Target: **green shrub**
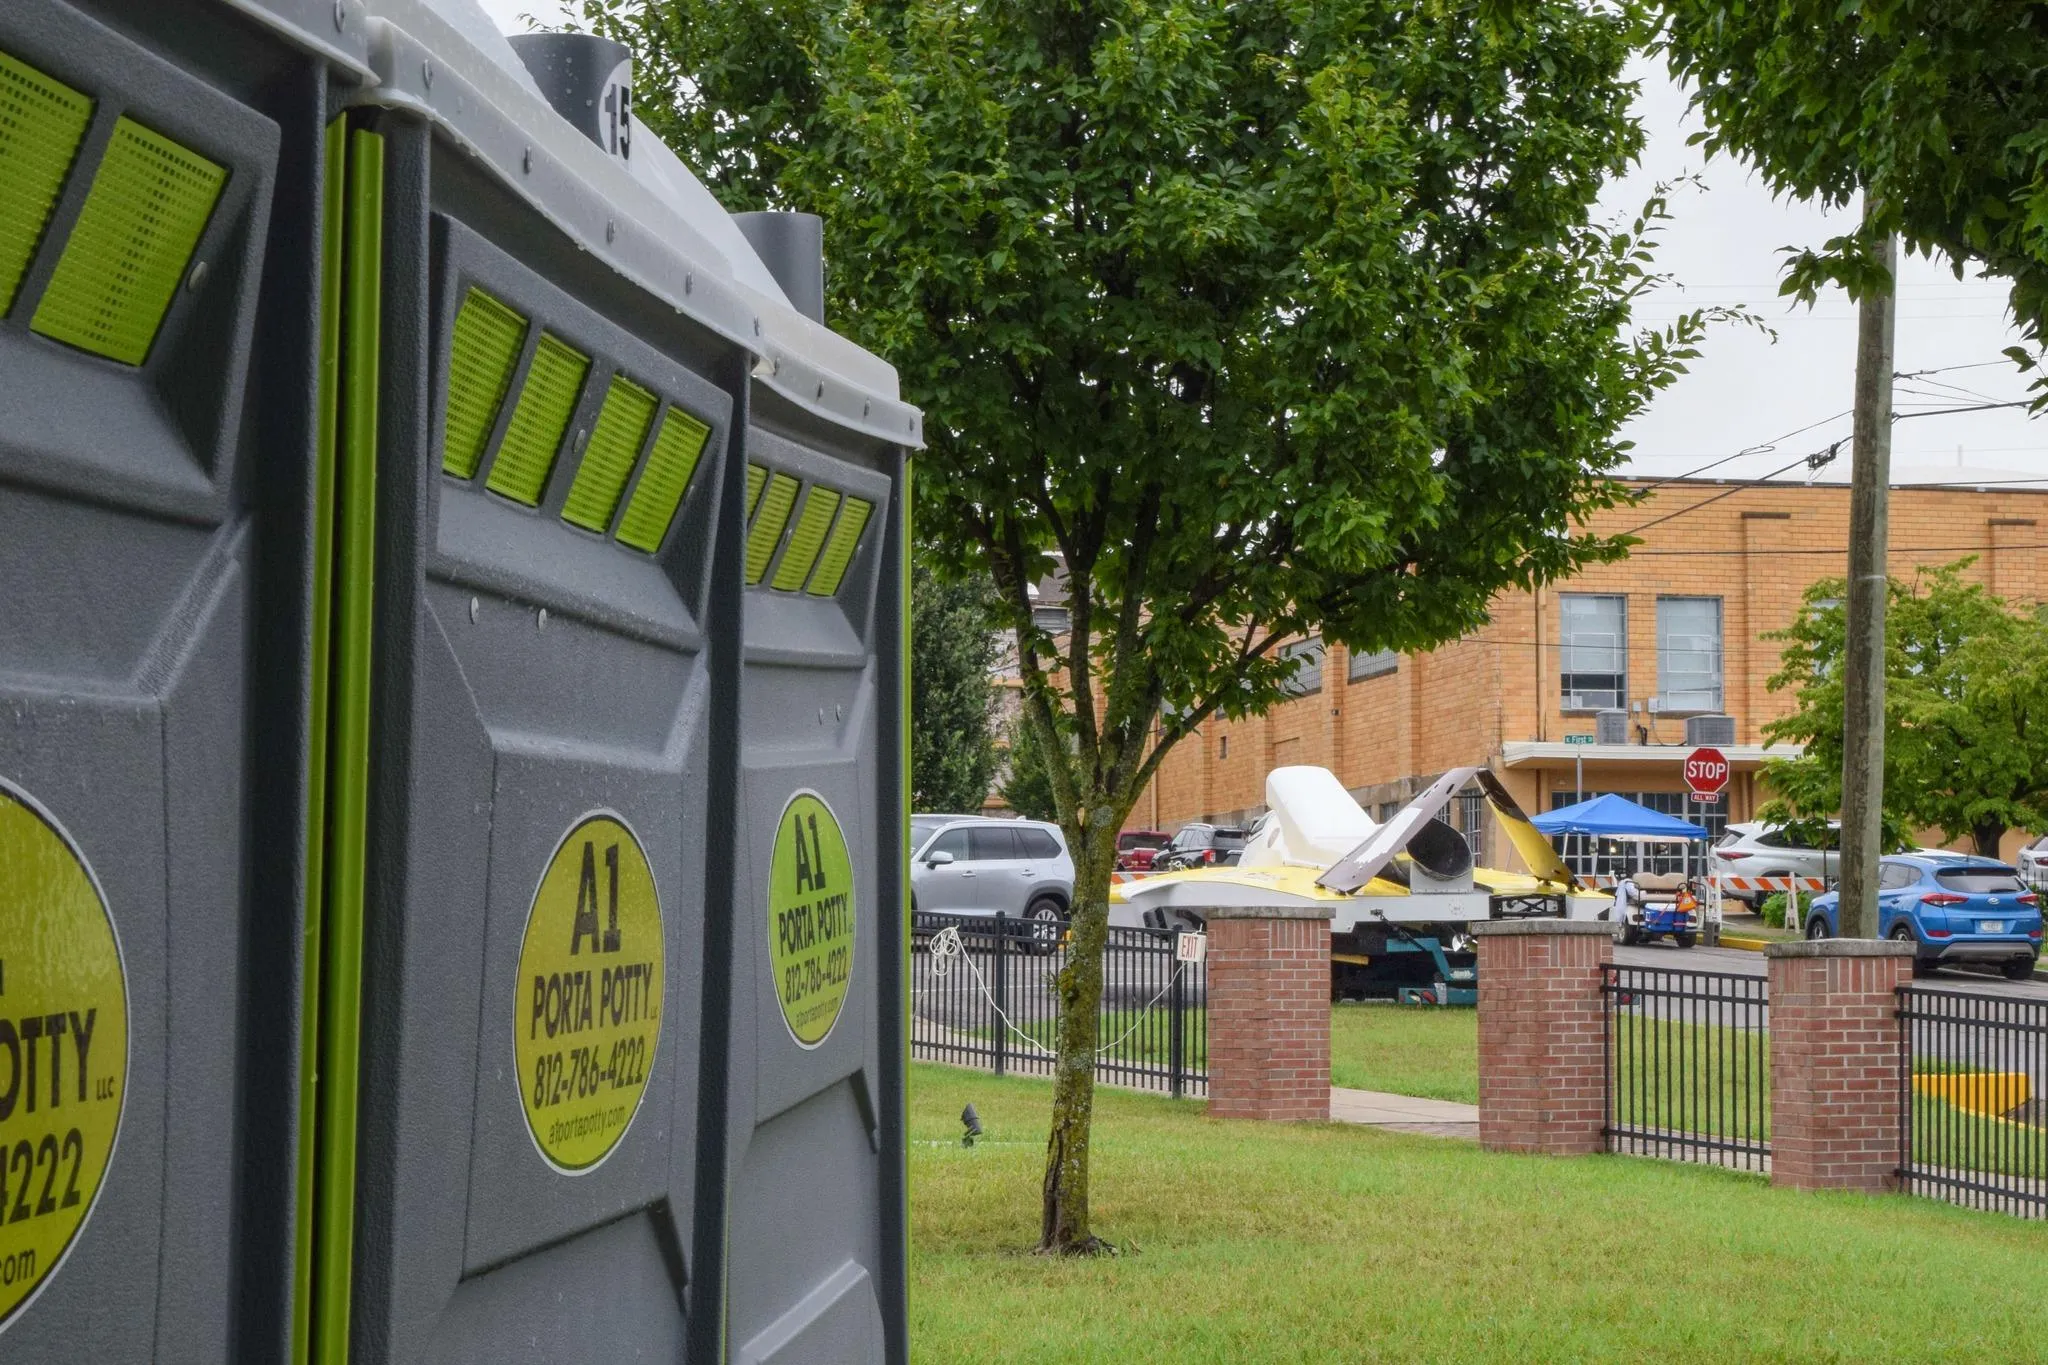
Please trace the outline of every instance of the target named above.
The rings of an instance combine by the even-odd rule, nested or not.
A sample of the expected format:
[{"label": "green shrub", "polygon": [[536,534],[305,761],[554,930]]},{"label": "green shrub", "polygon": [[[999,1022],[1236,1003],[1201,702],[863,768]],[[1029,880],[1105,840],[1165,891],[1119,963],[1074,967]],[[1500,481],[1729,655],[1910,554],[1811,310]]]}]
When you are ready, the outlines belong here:
[{"label": "green shrub", "polygon": [[1783,893],[1772,893],[1765,898],[1759,906],[1758,912],[1766,925],[1773,928],[1785,928],[1786,898]]}]

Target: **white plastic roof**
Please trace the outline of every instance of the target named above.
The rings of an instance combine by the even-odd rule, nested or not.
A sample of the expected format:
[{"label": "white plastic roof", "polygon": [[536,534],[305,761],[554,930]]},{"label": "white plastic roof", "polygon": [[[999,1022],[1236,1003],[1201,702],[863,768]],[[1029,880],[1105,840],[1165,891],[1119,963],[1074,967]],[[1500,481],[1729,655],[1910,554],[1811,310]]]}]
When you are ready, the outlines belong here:
[{"label": "white plastic roof", "polygon": [[425,118],[582,247],[657,297],[756,355],[755,381],[834,423],[901,445],[922,446],[922,414],[900,400],[895,370],[879,357],[796,311],[729,215],[683,162],[651,136],[635,137],[630,161],[611,156],[556,113],[504,36],[476,0],[228,0],[219,1],[325,55],[359,81],[356,102],[403,109]]}]

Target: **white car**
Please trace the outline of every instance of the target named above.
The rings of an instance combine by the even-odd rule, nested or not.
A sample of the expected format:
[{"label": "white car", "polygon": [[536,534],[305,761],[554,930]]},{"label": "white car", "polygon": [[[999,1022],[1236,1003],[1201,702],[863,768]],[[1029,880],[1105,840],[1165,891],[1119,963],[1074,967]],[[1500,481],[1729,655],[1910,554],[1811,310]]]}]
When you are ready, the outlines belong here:
[{"label": "white car", "polygon": [[1065,931],[1072,901],[1075,869],[1061,829],[1052,823],[976,816],[914,815],[911,821],[911,880],[913,915],[941,914],[982,917],[1005,913],[1015,922],[1017,935],[1028,940],[1033,951],[1050,952]]},{"label": "white car", "polygon": [[2038,891],[2048,885],[2048,835],[2044,835],[2021,848],[2015,863],[2022,879],[2029,887]]},{"label": "white car", "polygon": [[[1731,823],[1713,849],[1711,867],[1716,876],[1746,878],[1781,877],[1818,878],[1832,885],[1840,873],[1840,839],[1838,822],[1830,822],[1829,847],[1822,849],[1795,838],[1781,828],[1759,823]],[[1770,893],[1726,890],[1724,896],[1754,905]]]}]

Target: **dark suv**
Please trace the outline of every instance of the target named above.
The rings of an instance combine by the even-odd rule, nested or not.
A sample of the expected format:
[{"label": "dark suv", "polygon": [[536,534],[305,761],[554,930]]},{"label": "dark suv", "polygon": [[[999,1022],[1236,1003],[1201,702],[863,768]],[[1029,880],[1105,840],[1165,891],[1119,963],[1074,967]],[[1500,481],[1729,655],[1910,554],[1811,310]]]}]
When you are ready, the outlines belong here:
[{"label": "dark suv", "polygon": [[1154,866],[1159,871],[1173,871],[1205,866],[1234,865],[1238,862],[1249,832],[1241,827],[1216,826],[1204,823],[1190,823],[1182,827],[1156,859]]}]

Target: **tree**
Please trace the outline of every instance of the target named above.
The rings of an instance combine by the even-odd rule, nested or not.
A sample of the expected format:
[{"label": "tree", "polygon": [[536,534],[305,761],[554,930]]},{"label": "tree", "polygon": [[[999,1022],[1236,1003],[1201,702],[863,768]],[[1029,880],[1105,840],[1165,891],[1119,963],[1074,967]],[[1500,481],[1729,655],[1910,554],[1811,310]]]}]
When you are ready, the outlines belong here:
[{"label": "tree", "polygon": [[[1395,0],[1250,0],[1229,6],[1180,0],[585,0],[589,20],[636,50],[643,115],[690,158],[727,205],[804,207],[826,219],[832,321],[891,360],[927,419],[918,518],[953,570],[990,577],[1018,646],[1023,706],[1077,868],[1070,958],[1057,983],[1061,1020],[1043,1193],[1042,1250],[1092,1252],[1087,1163],[1108,895],[1118,830],[1167,752],[1214,712],[1237,718],[1274,705],[1297,665],[1279,646],[1312,631],[1361,651],[1428,648],[1480,626],[1495,593],[1550,581],[1626,548],[1584,529],[1586,516],[1629,496],[1609,475],[1626,455],[1615,431],[1691,358],[1702,314],[1656,332],[1631,331],[1630,303],[1654,283],[1648,241],[1662,202],[1620,229],[1589,221],[1601,184],[1630,165],[1643,142],[1621,67],[1647,32],[1634,5],[1545,0],[1452,7]],[[1057,637],[1034,623],[1029,596],[1059,554],[1071,620]]]},{"label": "tree", "polygon": [[2048,86],[2038,74],[2048,67],[2048,9],[2004,0],[1658,0],[1663,14],[1662,46],[1674,76],[1692,82],[1708,128],[1696,137],[1711,151],[1733,150],[1754,164],[1772,189],[1842,208],[1863,194],[1867,213],[1858,231],[1794,254],[1783,290],[1810,300],[1830,280],[1859,295],[1886,281],[1875,251],[1893,233],[1910,249],[1949,256],[1959,277],[1967,261],[2010,281],[2013,312],[2037,348],[2048,316]]},{"label": "tree", "polygon": [[1038,752],[1034,729],[1026,723],[1012,726],[1008,756],[1008,772],[1000,787],[1002,798],[1017,814],[1029,819],[1051,821],[1057,818],[1058,810],[1048,769]]},{"label": "tree", "polygon": [[912,569],[911,632],[911,783],[914,810],[974,813],[985,803],[999,757],[993,741],[994,690],[989,673],[997,652],[990,596],[983,582],[942,580],[917,557]]},{"label": "tree", "polygon": [[[2007,829],[2048,827],[2048,628],[2037,616],[2016,614],[1983,587],[1963,580],[1968,560],[1888,583],[1886,656],[1887,742],[1884,781],[1884,838],[1888,847],[1907,846],[1916,827],[1937,827],[1947,839],[1971,838],[1978,853],[1995,858]],[[1797,710],[1763,727],[1769,741],[1804,744],[1802,757],[1770,763],[1765,778],[1778,796],[1761,814],[1813,836],[1840,804],[1844,630],[1840,579],[1817,583],[1806,592],[1804,612],[1791,626],[1764,638],[1785,641],[1780,670],[1766,683],[1771,691],[1794,690]]]}]

